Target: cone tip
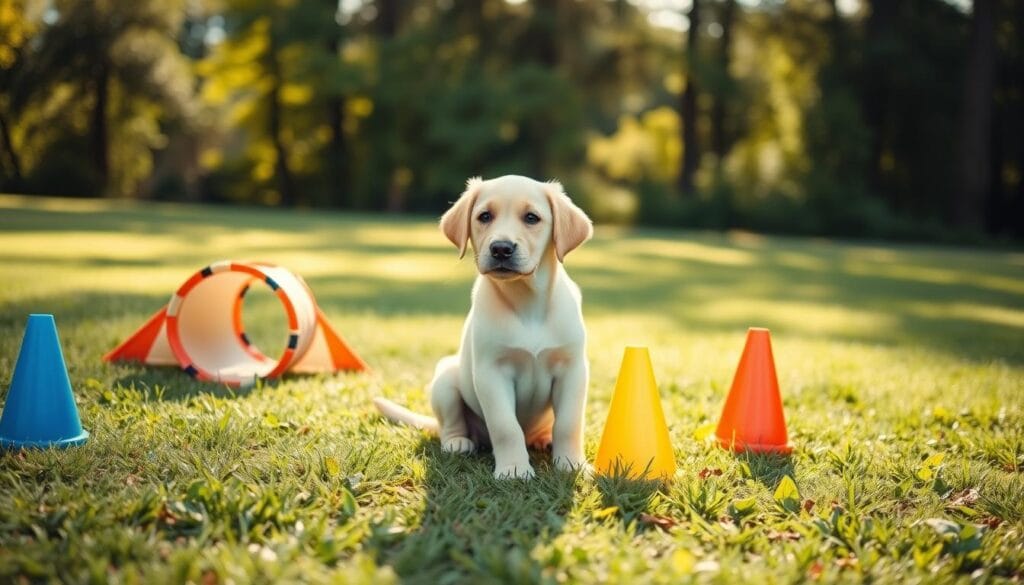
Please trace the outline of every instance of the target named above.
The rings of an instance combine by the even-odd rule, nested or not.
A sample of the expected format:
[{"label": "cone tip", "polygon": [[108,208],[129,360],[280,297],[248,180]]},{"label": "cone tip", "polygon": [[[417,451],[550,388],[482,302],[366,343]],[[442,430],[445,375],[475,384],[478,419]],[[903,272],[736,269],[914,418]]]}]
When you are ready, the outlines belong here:
[{"label": "cone tip", "polygon": [[54,317],[52,314],[38,313],[30,313],[28,319],[29,323],[38,322],[54,322]]},{"label": "cone tip", "polygon": [[748,327],[748,333],[753,334],[770,334],[770,329],[763,327]]}]

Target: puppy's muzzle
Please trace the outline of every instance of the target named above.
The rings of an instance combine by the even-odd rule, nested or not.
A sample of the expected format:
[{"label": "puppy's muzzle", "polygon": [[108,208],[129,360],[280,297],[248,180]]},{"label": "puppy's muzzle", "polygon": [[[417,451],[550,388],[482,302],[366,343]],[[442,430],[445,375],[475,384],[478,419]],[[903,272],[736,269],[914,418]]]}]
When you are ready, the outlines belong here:
[{"label": "puppy's muzzle", "polygon": [[517,248],[517,244],[513,242],[505,240],[491,242],[490,247],[491,258],[500,262],[504,262],[511,259]]},{"label": "puppy's muzzle", "polygon": [[520,266],[522,260],[517,253],[518,247],[516,243],[506,240],[495,240],[489,246],[490,257],[486,261],[486,267],[481,271],[487,274],[498,277],[505,277],[522,273]]}]

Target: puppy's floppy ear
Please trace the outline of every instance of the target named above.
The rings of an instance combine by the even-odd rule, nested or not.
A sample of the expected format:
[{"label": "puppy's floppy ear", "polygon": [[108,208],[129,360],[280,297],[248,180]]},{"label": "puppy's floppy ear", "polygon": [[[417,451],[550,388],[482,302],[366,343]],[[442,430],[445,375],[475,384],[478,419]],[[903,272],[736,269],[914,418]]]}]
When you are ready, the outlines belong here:
[{"label": "puppy's floppy ear", "polygon": [[459,250],[461,259],[464,255],[468,244],[470,233],[470,215],[483,182],[480,177],[474,177],[467,181],[466,189],[452,206],[442,217],[440,221],[440,228],[446,236]]},{"label": "puppy's floppy ear", "polygon": [[553,216],[552,237],[557,259],[562,262],[564,256],[592,237],[593,233],[593,227],[590,219],[564,192],[562,185],[556,181],[550,181],[544,185],[551,207]]}]

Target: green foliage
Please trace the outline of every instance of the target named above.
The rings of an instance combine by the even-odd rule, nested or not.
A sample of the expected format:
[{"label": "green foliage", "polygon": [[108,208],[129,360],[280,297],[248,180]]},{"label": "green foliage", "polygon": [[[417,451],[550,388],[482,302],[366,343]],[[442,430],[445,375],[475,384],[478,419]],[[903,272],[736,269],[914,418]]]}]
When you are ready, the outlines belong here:
[{"label": "green foliage", "polygon": [[167,138],[160,123],[191,116],[192,80],[189,68],[174,39],[181,26],[181,3],[177,0],[151,0],[128,3],[105,1],[63,1],[33,12],[35,20],[52,14],[52,23],[31,21],[35,35],[32,42],[25,43],[4,73],[8,90],[0,107],[9,127],[10,148],[25,163],[21,173],[27,180],[22,189],[62,194],[127,196],[152,174],[152,150],[165,146]]},{"label": "green foliage", "polygon": [[[439,213],[469,176],[517,173],[562,180],[595,216],[610,222],[864,237],[970,240],[977,234],[952,231],[965,161],[959,160],[971,13],[942,0],[866,1],[851,12],[843,2],[704,2],[693,55],[684,54],[686,34],[662,23],[679,21],[669,8],[624,1],[435,2],[422,6],[391,0],[353,2],[262,0],[195,1],[0,0],[0,187],[10,191]],[[1022,155],[1019,79],[1023,11],[1010,0],[995,0],[998,24],[990,189],[974,205],[993,234],[1020,235]],[[678,110],[688,79],[698,88],[696,128],[684,128]],[[693,194],[679,194],[681,157],[699,150]],[[683,145],[683,130],[693,130],[694,145]]]}]

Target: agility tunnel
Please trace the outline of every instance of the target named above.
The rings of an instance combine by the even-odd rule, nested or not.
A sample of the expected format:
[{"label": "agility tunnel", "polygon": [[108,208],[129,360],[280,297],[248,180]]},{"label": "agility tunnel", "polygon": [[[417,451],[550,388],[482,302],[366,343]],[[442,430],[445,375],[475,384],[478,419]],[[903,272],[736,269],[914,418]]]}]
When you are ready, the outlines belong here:
[{"label": "agility tunnel", "polygon": [[[106,362],[136,361],[151,365],[177,365],[194,378],[237,386],[251,384],[258,378],[276,378],[287,372],[308,373],[367,370],[366,364],[331,326],[317,304],[311,290],[301,277],[282,267],[267,263],[222,261],[209,265],[188,278],[172,296],[170,302],[124,342],[103,357]],[[287,319],[287,343],[278,357],[267,356],[251,342],[244,329],[243,308],[246,295],[252,286],[267,286],[279,300]]]}]

